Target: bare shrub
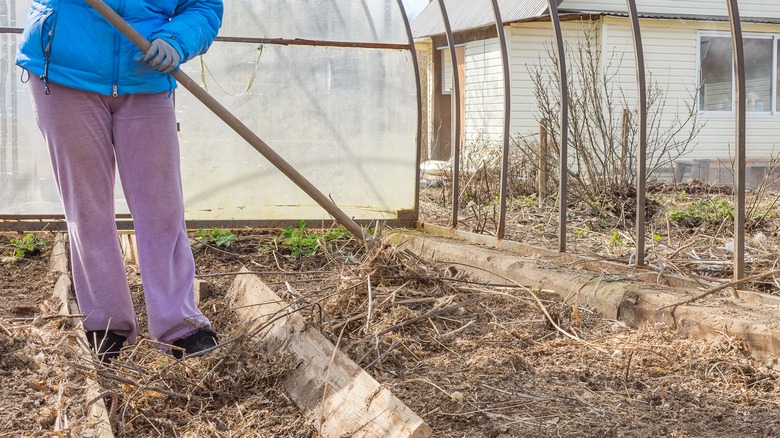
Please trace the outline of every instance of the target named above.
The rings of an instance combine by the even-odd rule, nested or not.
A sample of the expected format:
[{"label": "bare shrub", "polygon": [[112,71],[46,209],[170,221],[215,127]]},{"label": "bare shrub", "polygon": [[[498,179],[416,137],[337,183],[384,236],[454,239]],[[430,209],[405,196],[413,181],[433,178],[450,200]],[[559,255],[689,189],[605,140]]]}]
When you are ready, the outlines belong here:
[{"label": "bare shrub", "polygon": [[[501,141],[491,140],[482,132],[473,140],[466,142],[461,150],[459,174],[460,173],[459,199],[461,213],[470,225],[471,231],[481,233],[489,232],[497,227],[500,196],[503,149]],[[535,194],[537,181],[536,167],[527,161],[535,158],[523,152],[520,148],[510,148],[509,166],[507,176],[507,200],[511,205],[511,200]],[[451,167],[442,168],[443,174],[438,183],[440,189],[439,196],[436,197],[437,203],[443,206],[451,206],[453,173]]]},{"label": "bare shrub", "polygon": [[[602,59],[600,36],[596,24],[584,24],[581,37],[567,47],[569,98],[569,182],[572,199],[600,204],[619,193],[634,196],[630,189],[636,182],[637,175],[636,162],[638,116],[632,99],[628,99],[618,76],[624,59],[615,52],[609,59]],[[697,90],[690,90],[684,109],[673,108],[666,88],[651,76],[648,81],[648,178],[656,176],[658,171],[669,166],[689,151],[703,125],[697,114]],[[560,78],[557,58],[554,48],[547,46],[547,63],[541,56],[538,64],[529,67],[535,90],[535,96],[539,109],[537,121],[550,135],[550,153],[540,155],[538,143],[527,137],[515,136],[515,144],[522,150],[521,155],[536,156],[531,165],[544,159],[550,169],[557,169],[560,157]],[[553,171],[551,183],[557,184],[557,176]]]},{"label": "bare shrub", "polygon": [[[636,153],[638,146],[638,117],[633,98],[628,98],[619,78],[623,60],[617,52],[607,59],[602,59],[601,43],[596,23],[583,23],[582,33],[567,49],[569,64],[569,183],[570,203],[585,203],[592,215],[617,217],[620,224],[635,219]],[[507,205],[526,204],[530,194],[538,194],[538,201],[557,201],[557,197],[546,198],[548,194],[556,194],[559,182],[560,144],[560,84],[557,57],[553,48],[549,46],[536,65],[529,66],[538,111],[536,118],[540,132],[513,136],[507,176]],[[652,178],[688,152],[703,126],[697,112],[698,90],[691,90],[679,108],[675,107],[667,88],[651,76],[648,82],[648,179]],[[502,151],[501,142],[482,135],[462,146],[459,197],[462,215],[474,222],[473,231],[484,232],[498,221]],[[452,170],[443,179],[441,205],[452,204]],[[648,218],[658,209],[649,200]]]}]

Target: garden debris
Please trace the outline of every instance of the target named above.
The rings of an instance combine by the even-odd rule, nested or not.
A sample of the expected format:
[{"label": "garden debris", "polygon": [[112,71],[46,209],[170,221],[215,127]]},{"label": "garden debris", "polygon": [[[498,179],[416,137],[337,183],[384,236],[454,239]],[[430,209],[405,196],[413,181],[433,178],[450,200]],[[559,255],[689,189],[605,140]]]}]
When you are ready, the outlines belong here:
[{"label": "garden debris", "polygon": [[[635,328],[598,316],[587,306],[564,304],[545,293],[537,294],[555,324],[567,332],[608,352],[604,353],[566,336],[553,326],[530,295],[516,286],[490,284],[470,275],[461,265],[437,263],[421,255],[384,245],[367,252],[355,239],[330,242],[313,255],[296,257],[273,243],[278,231],[249,229],[235,231],[238,238],[228,249],[207,247],[195,254],[199,278],[207,280],[214,292],[201,303],[227,345],[205,356],[175,361],[148,339],[125,349],[116,362],[95,372],[69,364],[90,366],[92,359],[74,354],[69,347],[51,349],[66,333],[55,332],[64,318],[19,318],[3,310],[0,323],[17,341],[4,340],[0,378],[4,393],[0,427],[7,436],[53,433],[54,422],[67,418],[74,437],[90,399],[74,399],[69,386],[86,385],[85,375],[98,381],[115,411],[113,425],[116,436],[232,436],[315,437],[318,431],[288,399],[281,383],[298,363],[289,356],[263,354],[259,334],[253,338],[223,297],[243,267],[249,267],[297,313],[415,412],[419,414],[437,437],[582,436],[767,436],[780,427],[775,411],[780,403],[778,373],[749,357],[744,343],[725,332],[708,342],[683,336],[663,324]],[[431,312],[477,298],[477,302],[420,320],[376,337],[380,332]],[[0,280],[22,291],[29,277],[19,277],[0,266]],[[127,271],[143,325],[142,287],[133,269]],[[63,385],[64,414],[54,410]],[[48,409],[45,426],[37,422],[41,409]],[[43,352],[43,369],[32,360]],[[170,396],[152,389],[160,389],[188,397]],[[28,418],[8,402],[23,406]],[[34,265],[26,260],[17,266],[27,269]],[[69,374],[60,381],[55,377],[59,371]],[[0,339],[10,336],[0,327]]]}]

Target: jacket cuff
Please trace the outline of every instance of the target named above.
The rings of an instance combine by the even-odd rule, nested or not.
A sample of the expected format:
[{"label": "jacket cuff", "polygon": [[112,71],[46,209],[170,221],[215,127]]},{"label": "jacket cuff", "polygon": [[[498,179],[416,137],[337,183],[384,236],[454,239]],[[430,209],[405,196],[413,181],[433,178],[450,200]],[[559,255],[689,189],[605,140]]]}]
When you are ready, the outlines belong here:
[{"label": "jacket cuff", "polygon": [[179,56],[179,66],[185,62],[184,54],[180,44],[177,40],[175,36],[158,36],[153,39],[161,39],[171,45],[177,52]]}]

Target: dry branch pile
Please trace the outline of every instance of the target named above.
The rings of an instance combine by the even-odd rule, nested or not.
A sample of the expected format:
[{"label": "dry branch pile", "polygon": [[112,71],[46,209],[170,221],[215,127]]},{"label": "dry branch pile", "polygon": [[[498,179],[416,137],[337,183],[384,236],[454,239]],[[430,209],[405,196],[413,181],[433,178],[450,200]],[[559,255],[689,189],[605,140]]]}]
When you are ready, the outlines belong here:
[{"label": "dry branch pile", "polygon": [[[365,250],[350,241],[308,257],[293,257],[283,250],[266,251],[273,234],[247,229],[230,248],[207,248],[196,253],[198,273],[209,282],[210,294],[200,302],[228,344],[205,356],[177,362],[147,341],[129,347],[112,365],[91,370],[94,361],[57,342],[70,337],[51,319],[45,323],[26,321],[19,327],[1,319],[0,340],[3,369],[11,369],[11,358],[34,357],[41,351],[44,365],[31,375],[17,370],[2,376],[17,379],[9,387],[26,388],[42,379],[45,390],[33,390],[40,401],[33,412],[49,412],[46,424],[13,421],[0,415],[1,424],[10,426],[15,435],[54,433],[53,421],[67,413],[68,425],[58,436],[78,436],[89,400],[78,396],[80,383],[88,377],[98,381],[111,405],[116,436],[248,436],[309,437],[317,434],[277,384],[295,364],[286,357],[270,357],[262,352],[262,331],[250,338],[223,297],[241,267],[249,267],[313,325],[430,424],[436,437],[578,436],[764,436],[780,426],[775,413],[780,401],[777,374],[750,359],[741,345],[724,334],[715,344],[681,337],[666,327],[627,328],[619,322],[602,319],[587,309],[564,305],[521,287],[503,288],[472,282],[454,267],[439,265],[388,246]],[[143,304],[140,285],[133,289],[141,317]],[[8,341],[8,332],[25,341],[23,345]],[[33,336],[25,333],[33,328],[47,332]],[[130,282],[137,283],[136,273],[129,268]]]}]

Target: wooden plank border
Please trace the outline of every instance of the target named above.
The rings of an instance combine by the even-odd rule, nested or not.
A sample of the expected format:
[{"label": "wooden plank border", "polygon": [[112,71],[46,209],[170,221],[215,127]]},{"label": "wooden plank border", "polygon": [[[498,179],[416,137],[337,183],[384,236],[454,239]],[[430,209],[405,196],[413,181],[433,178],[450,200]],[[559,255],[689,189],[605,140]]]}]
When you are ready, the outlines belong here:
[{"label": "wooden plank border", "polygon": [[251,274],[237,275],[229,294],[233,306],[243,319],[253,324],[252,332],[265,325],[262,340],[270,355],[281,350],[291,354],[299,361],[298,365],[282,382],[287,394],[319,430],[322,437],[365,437],[388,438],[402,437],[425,438],[431,436],[432,432],[428,425],[383,385],[378,382],[296,313],[291,312],[284,301],[262,282],[258,276]]},{"label": "wooden plank border", "polygon": [[[55,238],[50,260],[50,269],[57,277],[52,296],[55,301],[60,303],[60,315],[76,315],[80,313],[76,300],[72,293],[72,283],[70,278],[67,246],[67,233],[58,233]],[[88,407],[85,429],[91,429],[92,433],[88,436],[99,438],[114,438],[108,413],[103,398],[99,398]],[[88,401],[95,399],[101,392],[98,383],[88,377],[85,397]],[[87,343],[86,337],[81,327],[80,320],[71,319],[70,324],[75,327],[81,342],[79,348],[83,348]],[[84,354],[92,354],[90,351]]]}]

